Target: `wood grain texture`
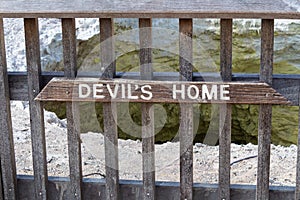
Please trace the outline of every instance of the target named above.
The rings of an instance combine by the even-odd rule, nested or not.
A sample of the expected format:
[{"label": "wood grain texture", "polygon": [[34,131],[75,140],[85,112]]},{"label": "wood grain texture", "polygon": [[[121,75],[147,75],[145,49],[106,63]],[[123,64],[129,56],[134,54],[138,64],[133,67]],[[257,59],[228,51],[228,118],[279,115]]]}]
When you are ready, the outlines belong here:
[{"label": "wood grain texture", "polygon": [[179,61],[179,65],[180,69],[179,70],[180,76],[180,80],[183,81],[192,81],[193,75],[193,64],[192,66],[193,59],[192,55],[193,49],[193,43],[192,39],[193,29],[193,20],[191,19],[179,19],[179,30],[180,34],[179,39],[179,54],[180,58]]},{"label": "wood grain texture", "polygon": [[[225,199],[230,200],[230,157],[231,147],[230,149],[231,141],[231,116],[232,110],[230,104],[220,104],[219,109],[220,116],[219,119],[219,199],[221,200]],[[232,19],[221,19],[221,41],[220,48],[221,46],[220,61],[221,77],[223,81],[231,81],[232,77]]]},{"label": "wood grain texture", "polygon": [[105,103],[103,104],[104,126],[104,130],[105,154],[106,176],[106,199],[109,200],[115,200],[119,199],[119,175],[118,152],[118,139],[117,122],[117,118],[116,114],[117,112],[117,108],[116,103]]},{"label": "wood grain texture", "polygon": [[191,200],[193,197],[193,137],[194,139],[193,130],[193,106],[190,104],[180,104],[180,124],[179,128],[180,140],[180,199],[183,200]]},{"label": "wood grain texture", "polygon": [[[180,200],[192,200],[193,196],[193,141],[194,137],[193,132],[193,105],[189,104],[180,104],[180,124],[179,129],[180,151]],[[193,47],[192,43],[193,27],[193,23],[192,19],[179,19],[179,30],[180,34],[179,39],[179,54],[180,76],[180,80],[185,81],[192,81],[192,72],[193,68],[192,61]]]},{"label": "wood grain texture", "polygon": [[152,57],[152,20],[150,19],[139,19],[139,32],[140,52],[140,71],[141,79],[144,80],[152,80],[153,76]]},{"label": "wood grain texture", "polygon": [[220,63],[221,77],[223,81],[231,81],[232,79],[232,19],[221,19],[220,24],[221,31],[220,34],[221,39],[220,44]]},{"label": "wood grain texture", "polygon": [[[154,102],[161,103],[159,102],[176,103],[226,103],[235,104],[239,103],[244,104],[289,104],[289,102],[266,83],[232,82],[199,82],[153,81],[132,80],[124,79],[104,80],[93,78],[79,78],[75,79],[57,78],[53,78],[37,97],[36,100],[43,101],[65,101],[67,102],[74,101],[108,102]],[[199,91],[199,95],[202,96],[202,86],[205,85],[209,90],[214,86],[220,89],[222,85],[229,85],[229,100],[223,100],[217,99],[209,100],[200,98],[198,99],[190,99],[186,96],[183,100],[181,93],[176,93],[176,99],[173,99],[173,87],[176,87],[177,90],[183,88],[188,89],[191,85]],[[105,96],[105,98],[94,98],[92,93],[85,98],[80,98],[78,90],[80,84],[87,84],[92,89],[95,84],[101,85],[103,90],[100,94]],[[142,87],[147,85],[151,87],[152,98],[148,100],[140,98],[143,95],[149,97],[149,95],[143,94],[141,90]],[[116,98],[111,98],[108,88],[109,86],[114,93],[116,87]],[[129,92],[132,96],[137,96],[137,99],[128,99],[128,88],[131,88],[131,93]],[[122,97],[122,87],[125,87],[125,98]]]},{"label": "wood grain texture", "polygon": [[[143,176],[143,200],[155,200],[155,147],[154,116],[154,111],[151,103],[146,103],[141,105],[142,115],[142,142]],[[152,34],[151,29],[152,23],[151,19],[139,19],[139,29],[140,51],[140,69],[141,79],[147,80],[151,80],[153,78],[152,55]]]},{"label": "wood grain texture", "polygon": [[[295,200],[300,200],[300,106],[299,106],[298,123],[298,142],[297,159],[296,176],[296,181],[295,196]],[[300,88],[298,94],[299,96],[299,100],[300,98]]]},{"label": "wood grain texture", "polygon": [[[109,103],[103,103],[104,129],[105,157],[106,173],[106,200],[115,200],[119,199],[119,175],[118,152],[118,142],[117,119],[117,107],[116,103],[113,102]],[[108,18],[100,19],[100,41],[101,66],[102,78],[109,79],[114,78],[115,74],[114,48],[114,44],[112,38],[114,33],[113,24],[113,20]]]},{"label": "wood grain texture", "polygon": [[144,103],[146,104],[142,104],[142,141],[143,163],[143,199],[148,200],[152,199],[153,200],[155,199],[155,149],[154,142],[155,144],[154,123],[154,111],[151,103]]},{"label": "wood grain texture", "polygon": [[[272,124],[271,126],[272,118],[272,105],[265,105],[261,104],[259,111],[258,136],[258,160],[257,177],[257,181],[256,200],[269,200],[269,185],[270,163],[270,150],[271,136]],[[260,80],[272,85],[273,59],[274,37],[274,20],[262,19],[261,38],[261,61],[260,76]]]},{"label": "wood grain texture", "polygon": [[102,78],[111,79],[115,77],[116,70],[116,66],[114,54],[114,40],[113,36],[114,34],[113,24],[113,20],[109,18],[101,18],[100,21],[100,44],[101,68],[100,70],[102,74]]},{"label": "wood grain texture", "polygon": [[[68,191],[68,199],[82,199],[82,165],[81,152],[80,129],[80,125],[79,106],[77,102],[67,102],[66,107],[67,123],[68,145],[69,164],[70,174],[70,183]],[[75,19],[62,19],[62,31],[64,62],[65,76],[71,78],[75,78],[77,73],[76,52],[76,42]]]},{"label": "wood grain texture", "polygon": [[[4,199],[3,196],[3,191],[2,182],[2,178],[1,167],[0,169],[0,199]],[[0,161],[1,163],[1,158]]]},{"label": "wood grain texture", "polygon": [[[120,180],[120,200],[137,200],[142,199],[142,181],[128,180]],[[84,199],[90,200],[97,199],[103,199],[103,194],[105,190],[105,180],[101,179],[85,179],[84,182],[84,192],[83,190]],[[157,194],[157,200],[174,200],[178,199],[179,193],[179,184],[172,182],[157,182],[156,186]],[[193,190],[194,194],[194,200],[217,200],[217,185],[213,184],[194,184]],[[231,200],[251,200],[255,199],[255,185],[231,185]],[[18,193],[18,199],[32,199],[33,189],[33,176],[18,175],[18,188],[20,189]],[[61,177],[49,177],[49,191],[51,199],[59,199],[60,195],[68,185],[68,179]],[[294,195],[294,187],[274,186],[270,186],[270,198],[273,200],[280,200],[293,199]]]},{"label": "wood grain texture", "polygon": [[62,24],[62,34],[63,50],[64,68],[64,72],[66,77],[75,78],[77,74],[77,61],[76,56],[77,58],[76,49],[76,32],[75,19],[71,18],[66,18],[68,19],[63,19],[61,20]]},{"label": "wood grain texture", "polygon": [[222,0],[217,0],[213,1],[207,0],[182,1],[178,0],[152,0],[154,1],[145,0],[135,1],[131,0],[99,1],[93,1],[89,0],[81,1],[69,1],[65,0],[55,1],[41,0],[37,1],[15,0],[2,0],[0,7],[0,17],[23,17],[27,18],[40,17],[70,18],[81,17],[122,18],[126,17],[135,18],[165,18],[169,17],[178,18],[272,18],[300,18],[299,8],[296,4],[288,3],[284,0],[274,0],[256,1]]},{"label": "wood grain texture", "polygon": [[48,178],[47,171],[46,148],[45,136],[44,117],[44,113],[42,103],[34,100],[38,94],[40,90],[40,77],[41,73],[40,54],[39,36],[38,25],[38,20],[33,18],[24,19],[25,36],[26,52],[27,68],[28,76],[28,92],[30,113],[31,129],[32,151],[33,159],[33,163],[35,183],[35,199],[43,200],[47,200],[47,188]]},{"label": "wood grain texture", "polygon": [[0,186],[0,199],[13,199],[11,200],[17,199],[16,197],[17,189],[16,168],[13,137],[12,124],[11,118],[10,103],[9,87],[7,69],[6,57],[4,39],[3,19],[0,17],[0,103],[0,158],[1,162],[0,176],[0,180],[2,184]]},{"label": "wood grain texture", "polygon": [[[287,98],[293,105],[298,106],[299,104],[299,97],[298,92],[300,88],[300,75],[294,74],[274,74],[273,77],[273,83],[272,87],[278,92]],[[28,96],[27,75],[25,72],[9,72],[8,75],[9,79],[10,95],[11,100],[28,100]],[[153,80],[162,81],[178,81],[179,73],[177,72],[153,72]],[[213,81],[220,78],[220,73],[193,73],[193,81]],[[233,74],[232,81],[237,82],[257,82],[259,79],[259,75],[255,74]],[[43,87],[50,82],[51,79],[55,77],[62,77],[65,75],[61,72],[42,72],[41,79],[41,86]],[[116,74],[116,78],[123,78],[132,80],[140,79],[140,72],[125,72],[127,73],[118,72]],[[79,73],[80,76],[91,77],[100,76],[100,73],[89,72],[87,73]]]}]

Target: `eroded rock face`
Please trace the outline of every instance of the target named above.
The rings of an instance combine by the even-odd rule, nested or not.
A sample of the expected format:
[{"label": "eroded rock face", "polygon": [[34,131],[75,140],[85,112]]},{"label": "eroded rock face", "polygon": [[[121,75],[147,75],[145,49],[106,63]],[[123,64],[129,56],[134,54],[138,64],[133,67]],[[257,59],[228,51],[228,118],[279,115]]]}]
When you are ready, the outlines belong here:
[{"label": "eroded rock face", "polygon": [[[50,68],[54,68],[53,66],[57,65],[63,58],[62,53],[62,33],[61,20],[52,18],[47,19],[43,18],[39,18],[39,25],[41,65],[43,70]],[[24,27],[24,23],[23,19],[19,18],[4,18],[4,29],[6,50],[7,62],[8,71],[26,71],[25,43]],[[78,40],[87,40],[99,32],[99,26],[96,22],[100,19],[89,19],[77,18],[76,21],[76,34]]]}]

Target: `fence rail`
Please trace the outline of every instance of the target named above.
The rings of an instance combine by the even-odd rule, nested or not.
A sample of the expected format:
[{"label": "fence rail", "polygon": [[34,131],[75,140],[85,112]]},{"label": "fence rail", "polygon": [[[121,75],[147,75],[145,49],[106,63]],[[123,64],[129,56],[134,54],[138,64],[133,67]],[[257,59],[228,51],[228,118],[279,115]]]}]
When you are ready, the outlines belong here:
[{"label": "fence rail", "polygon": [[[70,174],[69,179],[59,180],[49,177],[47,173],[45,132],[42,102],[33,100],[43,87],[54,77],[98,76],[104,78],[118,78],[123,74],[116,72],[114,58],[114,44],[112,40],[101,46],[101,65],[98,72],[91,74],[77,74],[76,67],[76,51],[75,18],[84,17],[99,17],[100,29],[100,43],[113,35],[113,18],[139,18],[140,36],[140,59],[141,69],[139,73],[128,73],[121,78],[152,80],[185,80],[194,81],[213,80],[217,77],[224,81],[261,81],[269,84],[291,101],[293,105],[299,106],[300,92],[300,75],[272,75],[273,61],[274,19],[300,19],[300,12],[296,5],[286,3],[282,0],[242,2],[230,0],[202,1],[198,0],[190,2],[176,0],[150,1],[108,1],[104,2],[86,1],[11,1],[5,0],[0,3],[0,112],[0,157],[1,161],[0,192],[0,199],[57,199],[61,193],[65,199],[160,199],[254,199],[300,199],[300,160],[300,153],[298,149],[297,182],[296,187],[269,187],[270,153],[270,145],[272,110],[271,105],[260,105],[258,135],[258,168],[256,188],[251,186],[240,186],[230,185],[231,105],[220,104],[220,122],[225,124],[219,131],[219,142],[220,146],[219,159],[219,185],[202,185],[193,183],[193,115],[192,106],[188,104],[181,105],[180,131],[180,183],[160,183],[155,181],[154,128],[153,120],[154,116],[150,103],[143,103],[142,107],[143,139],[142,143],[143,153],[143,182],[132,182],[120,181],[118,172],[117,129],[117,122],[114,118],[116,114],[116,103],[103,103],[105,147],[106,177],[105,181],[82,179],[80,139],[79,135],[77,103],[67,103],[68,143]],[[232,74],[232,18],[262,18],[261,39],[261,66],[259,74]],[[187,61],[192,60],[193,18],[221,18],[221,25],[220,74],[192,73],[193,64]],[[154,73],[152,68],[151,43],[151,18],[179,18],[179,73]],[[30,105],[31,130],[33,157],[34,177],[16,176],[16,171],[10,108],[10,100],[28,100]],[[41,72],[38,25],[38,21],[40,17],[47,18],[53,17],[62,19],[64,66],[66,71],[45,73]],[[24,18],[27,67],[27,72],[22,73],[18,72],[7,73],[4,39],[3,20],[6,17]],[[67,188],[65,192],[56,188]],[[101,72],[101,67],[107,69]]]},{"label": "fence rail", "polygon": [[253,18],[276,19],[300,19],[299,6],[295,1],[278,0],[252,1],[242,2],[235,0],[216,0],[213,2],[206,0],[195,0],[190,2],[179,0],[157,0],[151,1],[145,0],[141,0],[137,2],[133,0],[128,0],[124,1],[120,0],[110,1],[100,1],[96,2],[89,0],[82,1],[78,0],[71,2],[65,0],[52,2],[47,0],[34,1],[16,0],[2,0],[0,7],[0,17],[7,18],[7,17],[20,18],[87,18],[91,17],[96,18],[228,18]]}]

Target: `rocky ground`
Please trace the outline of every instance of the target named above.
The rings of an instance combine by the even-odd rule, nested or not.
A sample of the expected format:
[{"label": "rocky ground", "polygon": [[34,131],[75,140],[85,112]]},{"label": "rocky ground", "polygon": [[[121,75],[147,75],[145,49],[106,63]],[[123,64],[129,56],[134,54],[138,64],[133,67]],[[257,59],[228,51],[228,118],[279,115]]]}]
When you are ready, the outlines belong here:
[{"label": "rocky ground", "polygon": [[[68,162],[66,121],[58,119],[54,113],[45,111],[45,118],[48,170],[50,176],[68,176]],[[12,116],[14,136],[17,170],[17,174],[33,174],[30,135],[30,125],[28,104],[22,102],[12,102]],[[256,184],[257,159],[257,145],[249,144],[243,145],[231,144],[231,183],[238,184]],[[297,147],[293,145],[286,147],[271,145],[271,166],[270,185],[280,185],[291,186],[295,185]],[[82,157],[83,175],[86,177],[97,177],[102,178],[105,174],[104,149],[103,135],[100,133],[94,133],[90,132],[81,134],[82,146]],[[204,183],[218,183],[218,146],[209,146],[199,143],[194,145],[194,181]],[[179,181],[179,143],[173,143],[169,142],[155,146],[156,166],[156,179],[162,181]],[[119,140],[119,149],[120,179],[142,179],[142,166],[141,141]]]}]

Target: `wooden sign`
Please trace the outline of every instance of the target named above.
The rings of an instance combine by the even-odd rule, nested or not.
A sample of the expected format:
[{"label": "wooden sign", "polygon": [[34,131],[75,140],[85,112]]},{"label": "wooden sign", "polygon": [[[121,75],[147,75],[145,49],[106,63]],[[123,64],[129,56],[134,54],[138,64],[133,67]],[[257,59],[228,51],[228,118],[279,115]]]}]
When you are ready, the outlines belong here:
[{"label": "wooden sign", "polygon": [[131,80],[125,79],[103,80],[95,78],[78,78],[74,79],[60,78],[53,78],[40,93],[35,99],[39,101],[45,101],[84,102],[88,101],[93,102],[142,102],[165,103],[219,103],[242,104],[289,104],[289,101],[266,83],[240,82],[189,82],[153,81]]}]

